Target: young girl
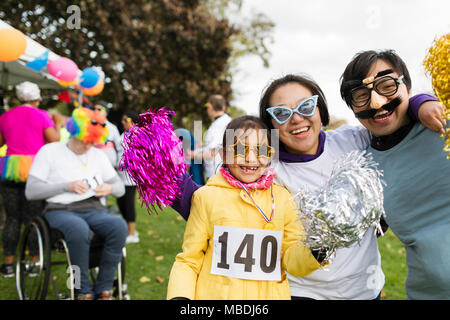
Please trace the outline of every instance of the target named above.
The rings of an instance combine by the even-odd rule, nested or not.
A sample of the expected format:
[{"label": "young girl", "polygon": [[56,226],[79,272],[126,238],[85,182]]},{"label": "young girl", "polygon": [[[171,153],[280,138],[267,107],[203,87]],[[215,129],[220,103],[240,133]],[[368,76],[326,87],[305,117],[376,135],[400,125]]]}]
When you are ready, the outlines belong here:
[{"label": "young girl", "polygon": [[191,213],[186,226],[183,245],[183,252],[177,255],[170,276],[167,298],[206,299],[290,299],[290,291],[285,271],[298,276],[306,276],[321,267],[320,263],[315,259],[310,250],[300,243],[302,227],[298,217],[297,207],[290,193],[284,188],[272,183],[274,176],[273,170],[268,168],[274,149],[270,146],[267,127],[261,120],[252,116],[244,116],[233,120],[227,127],[224,135],[222,156],[224,164],[218,173],[209,179],[206,185],[195,192],[192,201]]}]

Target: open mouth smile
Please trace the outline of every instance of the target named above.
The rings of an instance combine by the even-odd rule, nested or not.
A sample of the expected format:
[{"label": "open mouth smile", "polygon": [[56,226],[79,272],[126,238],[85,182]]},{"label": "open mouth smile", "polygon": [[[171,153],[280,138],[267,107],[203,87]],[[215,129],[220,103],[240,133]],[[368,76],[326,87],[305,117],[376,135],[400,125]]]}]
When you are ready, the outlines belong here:
[{"label": "open mouth smile", "polygon": [[393,113],[393,111],[389,111],[383,110],[380,112],[379,112],[373,117],[372,118],[375,122],[379,122],[384,121],[390,118]]},{"label": "open mouth smile", "polygon": [[304,127],[290,131],[290,134],[301,137],[307,136],[311,127],[309,126],[305,127]]},{"label": "open mouth smile", "polygon": [[252,173],[256,172],[259,168],[259,166],[239,166],[240,169],[245,173]]}]

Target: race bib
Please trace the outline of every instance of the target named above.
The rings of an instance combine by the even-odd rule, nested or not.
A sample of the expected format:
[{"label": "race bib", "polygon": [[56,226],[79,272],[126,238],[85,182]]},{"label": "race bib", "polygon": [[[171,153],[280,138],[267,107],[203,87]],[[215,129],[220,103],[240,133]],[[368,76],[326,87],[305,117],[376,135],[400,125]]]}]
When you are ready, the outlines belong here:
[{"label": "race bib", "polygon": [[214,225],[214,242],[211,273],[240,279],[281,281],[281,262],[280,257],[282,238],[282,232],[280,231],[231,227]]},{"label": "race bib", "polygon": [[88,184],[89,188],[92,190],[93,190],[99,185],[103,183],[103,182],[100,176],[96,175],[94,176],[89,176],[82,179],[82,181]]}]

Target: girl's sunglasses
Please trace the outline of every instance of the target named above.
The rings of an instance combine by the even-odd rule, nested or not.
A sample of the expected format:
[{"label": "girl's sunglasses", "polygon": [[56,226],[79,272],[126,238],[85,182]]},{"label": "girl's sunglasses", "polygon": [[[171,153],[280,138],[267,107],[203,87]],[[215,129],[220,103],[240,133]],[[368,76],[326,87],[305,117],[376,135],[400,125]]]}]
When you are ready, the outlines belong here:
[{"label": "girl's sunglasses", "polygon": [[315,113],[317,105],[318,95],[314,95],[302,101],[296,108],[292,109],[287,107],[281,106],[276,106],[265,109],[277,123],[281,125],[289,121],[293,114],[296,113],[302,116],[307,116],[305,117],[313,116]]},{"label": "girl's sunglasses", "polygon": [[235,144],[229,146],[226,148],[230,151],[233,151],[234,156],[247,157],[248,157],[250,150],[253,150],[257,156],[257,158],[270,158],[274,152],[274,148],[265,143],[258,145],[251,146],[247,145],[238,139]]},{"label": "girl's sunglasses", "polygon": [[103,127],[106,127],[106,123],[102,122],[104,123],[95,120],[91,120],[92,125],[99,125]]}]

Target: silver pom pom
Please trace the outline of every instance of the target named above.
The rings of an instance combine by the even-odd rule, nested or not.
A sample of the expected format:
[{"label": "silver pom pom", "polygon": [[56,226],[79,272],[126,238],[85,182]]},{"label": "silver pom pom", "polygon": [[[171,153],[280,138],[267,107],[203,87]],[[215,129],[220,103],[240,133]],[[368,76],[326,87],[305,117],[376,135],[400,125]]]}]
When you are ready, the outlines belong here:
[{"label": "silver pom pom", "polygon": [[329,179],[323,187],[315,191],[303,190],[294,195],[299,205],[300,215],[305,231],[303,243],[312,250],[323,248],[328,248],[326,260],[330,260],[338,248],[344,248],[360,242],[371,226],[381,231],[379,223],[380,217],[384,215],[383,198],[382,172],[377,169],[378,164],[374,162],[371,154],[359,151],[354,151],[337,161]]}]

